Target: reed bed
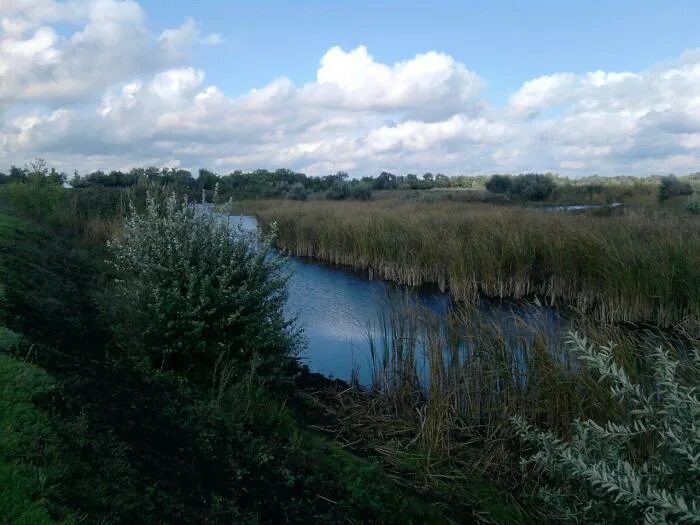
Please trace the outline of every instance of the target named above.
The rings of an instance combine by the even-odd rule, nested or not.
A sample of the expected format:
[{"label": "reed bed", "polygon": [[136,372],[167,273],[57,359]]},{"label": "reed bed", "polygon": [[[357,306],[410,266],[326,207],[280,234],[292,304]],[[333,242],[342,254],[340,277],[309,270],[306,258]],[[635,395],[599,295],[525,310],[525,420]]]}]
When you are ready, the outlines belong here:
[{"label": "reed bed", "polygon": [[482,296],[505,298],[536,298],[544,304],[566,305],[601,322],[646,322],[666,326],[700,320],[700,218],[662,209],[628,210],[616,215],[550,213],[514,206],[450,203],[410,203],[398,201],[365,202],[283,201],[242,202],[241,209],[257,215],[264,227],[277,222],[279,248],[294,255],[367,270],[371,276],[413,286],[431,283],[451,292],[457,300],[473,302]]},{"label": "reed bed", "polygon": [[[568,341],[572,330],[588,335],[594,344],[615,344],[615,356],[636,382],[653,382],[649,357],[652,349],[662,346],[681,356],[700,343],[691,332],[670,333],[656,328],[601,325],[584,316],[565,319],[546,309],[533,305],[513,305],[510,310],[502,305],[492,311],[468,306],[459,307],[444,318],[408,303],[389,302],[384,314],[368,329],[374,379],[368,387],[357,385],[335,396],[340,425],[336,432],[355,447],[363,446],[381,456],[388,467],[412,482],[417,489],[441,494],[453,504],[466,503],[480,506],[495,496],[473,491],[474,484],[484,479],[507,489],[507,494],[522,496],[523,481],[518,466],[523,451],[509,419],[516,414],[564,437],[570,436],[572,421],[578,417],[603,422],[620,418],[625,407],[610,400],[607,384],[601,384],[571,353]],[[655,443],[638,442],[638,455],[643,458]]]}]

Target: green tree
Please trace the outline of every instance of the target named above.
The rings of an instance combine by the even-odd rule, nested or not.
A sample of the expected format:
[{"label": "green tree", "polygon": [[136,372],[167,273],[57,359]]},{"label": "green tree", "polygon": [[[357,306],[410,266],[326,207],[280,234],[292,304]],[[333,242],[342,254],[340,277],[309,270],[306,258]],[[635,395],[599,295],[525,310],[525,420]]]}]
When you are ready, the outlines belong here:
[{"label": "green tree", "polygon": [[485,186],[488,191],[494,193],[507,193],[511,191],[512,185],[512,180],[510,176],[506,175],[499,175],[497,174],[490,177]]},{"label": "green tree", "polygon": [[511,193],[520,197],[526,200],[538,201],[547,199],[555,189],[556,185],[551,176],[542,174],[531,173],[517,176],[512,182]]},{"label": "green tree", "polygon": [[690,195],[693,193],[691,185],[687,182],[680,181],[677,177],[670,175],[662,178],[660,184],[658,192],[658,201],[664,201],[672,197]]}]

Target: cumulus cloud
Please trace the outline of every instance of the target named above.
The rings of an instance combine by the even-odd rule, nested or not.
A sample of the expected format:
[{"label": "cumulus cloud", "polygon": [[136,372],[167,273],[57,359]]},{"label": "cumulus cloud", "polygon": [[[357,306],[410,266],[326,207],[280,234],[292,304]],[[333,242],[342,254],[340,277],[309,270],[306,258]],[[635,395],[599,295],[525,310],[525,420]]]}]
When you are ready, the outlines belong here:
[{"label": "cumulus cloud", "polygon": [[[558,73],[526,80],[500,108],[488,104],[486,83],[475,73],[449,55],[431,50],[389,65],[376,60],[363,45],[347,50],[334,46],[321,56],[314,81],[299,86],[284,76],[236,97],[207,82],[205,72],[187,65],[188,51],[195,45],[221,43],[220,35],[203,36],[196,22],[186,19],[181,26],[154,35],[145,28],[143,11],[135,1],[99,0],[95,1],[5,0],[0,6],[0,109],[5,106],[5,120],[0,120],[0,158],[20,164],[37,154],[66,169],[123,168],[141,164],[207,166],[223,171],[264,167],[290,167],[315,175],[342,169],[359,176],[386,170],[398,172],[440,171],[448,174],[502,171],[549,170],[570,173],[617,174],[696,170],[700,160],[700,51],[690,51],[673,61],[641,71]],[[59,36],[54,23],[74,24],[74,34]]]},{"label": "cumulus cloud", "polygon": [[338,47],[331,48],[322,58],[315,82],[304,87],[303,94],[310,102],[353,110],[367,110],[386,111],[407,110],[414,113],[428,107],[428,114],[452,114],[470,109],[482,87],[481,79],[451,57],[442,53],[431,52],[417,55],[412,59],[391,65],[376,62],[363,45],[347,52]]},{"label": "cumulus cloud", "polygon": [[[51,0],[4,0],[0,9],[0,102],[34,101],[43,102],[59,99],[76,99],[134,76],[153,73],[183,62],[187,57],[187,50],[199,37],[199,28],[190,19],[177,28],[166,30],[160,35],[153,35],[145,28],[143,11],[137,3],[132,1],[106,0],[62,2]],[[69,37],[60,37],[50,24],[59,22],[83,25]]]}]

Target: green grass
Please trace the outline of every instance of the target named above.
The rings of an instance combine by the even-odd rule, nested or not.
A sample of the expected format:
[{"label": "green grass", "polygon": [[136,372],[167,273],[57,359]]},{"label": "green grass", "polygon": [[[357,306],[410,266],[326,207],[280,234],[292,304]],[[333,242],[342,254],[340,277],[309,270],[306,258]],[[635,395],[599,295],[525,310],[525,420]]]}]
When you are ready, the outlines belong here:
[{"label": "green grass", "polygon": [[679,212],[676,208],[658,206],[645,210],[631,209],[615,215],[551,213],[515,206],[451,203],[415,203],[391,200],[373,202],[275,201],[253,201],[241,204],[241,209],[255,213],[265,226],[277,221],[279,246],[290,253],[368,270],[372,275],[408,285],[431,283],[450,290],[457,299],[473,302],[480,296],[519,298],[538,297],[541,302],[570,306],[603,321],[650,322],[666,326],[700,319],[700,218]]},{"label": "green grass", "polygon": [[50,376],[38,368],[0,353],[0,522],[5,523],[38,525],[76,522],[70,515],[55,520],[50,516],[45,501],[47,494],[59,480],[62,470],[62,459],[57,454],[57,443],[59,439],[54,429],[54,423],[48,414],[36,406],[35,399],[50,394],[55,387],[55,383]]},{"label": "green grass", "polygon": [[[0,352],[0,523],[70,523],[73,515],[88,523],[308,523],[321,520],[330,523],[419,523],[444,522],[439,509],[393,481],[378,465],[345,451],[336,443],[297,422],[282,392],[273,393],[267,385],[231,385],[223,399],[213,400],[210,394],[185,383],[181,378],[146,374],[104,357],[117,346],[105,336],[109,329],[99,316],[101,283],[106,279],[99,247],[87,249],[79,229],[47,223],[0,192],[0,348],[16,357]],[[35,364],[18,360],[28,354]]]}]

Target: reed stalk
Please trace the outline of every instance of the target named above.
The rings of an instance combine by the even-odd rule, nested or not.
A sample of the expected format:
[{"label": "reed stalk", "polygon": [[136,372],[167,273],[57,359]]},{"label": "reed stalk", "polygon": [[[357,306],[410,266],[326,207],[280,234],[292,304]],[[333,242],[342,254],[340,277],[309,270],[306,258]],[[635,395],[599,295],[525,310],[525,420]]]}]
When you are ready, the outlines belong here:
[{"label": "reed stalk", "polygon": [[451,292],[457,300],[472,302],[483,296],[502,298],[536,298],[544,304],[566,306],[586,313],[600,323],[643,322],[669,326],[700,319],[700,218],[663,209],[628,210],[619,215],[549,213],[512,206],[451,203],[420,203],[386,200],[373,202],[275,201],[256,201],[242,204],[242,208],[257,215],[265,228],[275,221],[279,248],[291,254],[367,270],[370,276],[413,286],[431,283]]}]

